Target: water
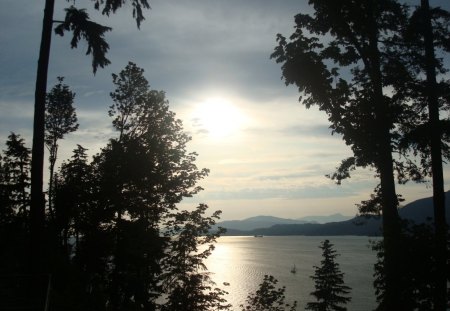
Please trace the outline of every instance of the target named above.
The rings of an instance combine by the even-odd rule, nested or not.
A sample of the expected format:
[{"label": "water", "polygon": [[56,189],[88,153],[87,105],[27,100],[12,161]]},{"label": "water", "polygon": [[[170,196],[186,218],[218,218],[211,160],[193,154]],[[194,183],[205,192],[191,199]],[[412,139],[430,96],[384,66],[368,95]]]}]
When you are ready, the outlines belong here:
[{"label": "water", "polygon": [[[235,310],[240,310],[239,305],[244,303],[248,294],[255,291],[266,273],[272,275],[279,281],[278,285],[286,287],[286,302],[298,301],[298,310],[303,310],[307,302],[312,301],[310,293],[314,288],[314,284],[310,277],[314,272],[313,265],[320,266],[321,256],[321,251],[318,247],[321,241],[328,238],[333,245],[334,249],[341,255],[335,260],[340,264],[341,271],[345,273],[344,278],[345,283],[352,288],[350,295],[353,299],[347,306],[349,311],[363,311],[372,310],[377,306],[373,286],[373,266],[376,261],[376,255],[369,246],[370,242],[379,238],[347,236],[319,237],[291,236],[266,236],[261,238],[249,236],[241,237],[220,237],[212,255],[207,261],[208,270],[212,273],[212,279],[220,287],[229,292],[227,299],[233,306]],[[296,274],[290,273],[294,264],[296,268]],[[224,281],[230,285],[223,285]]]}]

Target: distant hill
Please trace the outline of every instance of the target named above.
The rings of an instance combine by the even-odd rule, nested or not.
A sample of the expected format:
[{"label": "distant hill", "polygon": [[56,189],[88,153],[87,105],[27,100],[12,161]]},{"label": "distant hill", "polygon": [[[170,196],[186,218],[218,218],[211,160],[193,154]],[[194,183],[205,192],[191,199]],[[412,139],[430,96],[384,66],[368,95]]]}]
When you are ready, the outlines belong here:
[{"label": "distant hill", "polygon": [[380,227],[381,221],[377,218],[371,218],[367,219],[363,217],[357,217],[350,220],[339,222],[335,222],[323,224],[312,223],[300,224],[281,224],[275,225],[269,228],[261,228],[248,231],[243,231],[232,229],[228,229],[225,235],[264,235],[268,236],[285,235],[295,235],[318,236],[341,235],[352,235],[375,236],[379,236],[381,233]]},{"label": "distant hill", "polygon": [[229,229],[244,231],[248,231],[261,228],[268,228],[278,224],[304,224],[308,222],[303,220],[287,219],[270,216],[256,216],[245,219],[241,220],[237,220],[223,221],[218,223],[217,226],[223,227]]},{"label": "distant hill", "polygon": [[[219,223],[219,225],[228,229],[226,235],[301,235],[314,236],[337,235],[353,235],[376,236],[381,235],[381,217],[376,217],[367,218],[361,216],[355,217],[349,220],[325,223],[324,224],[316,223],[305,223],[305,218],[299,220],[285,219],[267,216],[259,216],[240,221],[224,222]],[[433,218],[432,197],[430,197],[411,202],[399,210],[400,218],[411,220],[417,223],[423,223],[429,218]],[[447,223],[450,223],[450,192],[446,192],[446,207]],[[271,220],[279,223],[263,228],[263,224],[267,225]],[[304,223],[291,223],[296,221],[303,221]],[[234,227],[233,224],[240,224]],[[227,227],[227,223],[232,225]],[[254,227],[249,225],[254,223]],[[282,224],[280,221],[286,221]]]},{"label": "distant hill", "polygon": [[355,216],[345,216],[339,213],[334,214],[326,216],[308,216],[300,218],[296,218],[299,220],[304,221],[311,223],[317,223],[322,224],[326,223],[344,221],[352,219]]},{"label": "distant hill", "polygon": [[[428,218],[433,219],[433,197],[428,197],[414,201],[410,203],[399,209],[400,217],[414,221],[416,223],[421,223],[425,222]],[[450,224],[450,191],[445,193],[446,207],[446,215],[447,223]]]}]

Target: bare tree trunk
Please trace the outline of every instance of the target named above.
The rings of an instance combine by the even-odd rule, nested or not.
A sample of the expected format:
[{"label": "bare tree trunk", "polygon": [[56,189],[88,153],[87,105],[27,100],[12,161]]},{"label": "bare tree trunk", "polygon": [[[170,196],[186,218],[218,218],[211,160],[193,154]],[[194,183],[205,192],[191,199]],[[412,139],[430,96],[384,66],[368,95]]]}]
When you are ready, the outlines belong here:
[{"label": "bare tree trunk", "polygon": [[436,284],[434,300],[435,310],[446,310],[447,281],[446,280],[446,254],[447,250],[446,245],[446,234],[447,228],[445,212],[445,197],[443,175],[441,140],[442,133],[440,128],[439,109],[437,94],[437,88],[435,64],[436,60],[433,41],[433,32],[432,28],[429,4],[428,0],[421,0],[421,8],[423,12],[424,21],[423,34],[425,47],[426,77],[426,89],[428,102],[430,133],[430,142],[432,169],[433,193],[434,216],[436,243],[436,274],[435,276]]},{"label": "bare tree trunk", "polygon": [[31,196],[30,219],[30,272],[34,275],[33,282],[33,300],[42,306],[44,305],[46,285],[42,280],[42,275],[45,271],[44,258],[44,233],[45,211],[45,200],[43,190],[43,173],[44,151],[45,117],[45,100],[50,49],[52,32],[52,28],[54,5],[54,0],[46,0],[45,4],[42,33],[36,80],[34,121],[31,170]]}]

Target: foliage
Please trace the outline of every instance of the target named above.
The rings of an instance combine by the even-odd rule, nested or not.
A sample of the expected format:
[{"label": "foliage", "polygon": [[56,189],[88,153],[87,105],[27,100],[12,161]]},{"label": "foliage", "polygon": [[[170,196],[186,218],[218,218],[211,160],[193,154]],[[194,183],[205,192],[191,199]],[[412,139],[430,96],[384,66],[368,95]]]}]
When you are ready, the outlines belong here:
[{"label": "foliage", "polygon": [[71,42],[71,47],[76,49],[81,38],[85,39],[88,45],[86,53],[87,55],[92,54],[92,65],[93,71],[95,74],[99,66],[102,68],[111,63],[105,56],[109,48],[108,44],[104,38],[104,33],[111,30],[111,28],[96,23],[91,21],[87,12],[83,9],[77,9],[72,6],[69,8],[65,8],[66,16],[64,22],[59,25],[55,28],[55,33],[63,37],[65,31],[72,31],[73,35]]},{"label": "foliage", "polygon": [[[403,232],[400,243],[402,260],[403,264],[400,268],[402,269],[401,289],[399,295],[405,296],[404,303],[404,310],[434,310],[435,308],[433,297],[436,287],[435,281],[438,274],[443,272],[436,270],[435,260],[435,249],[437,245],[436,240],[434,236],[433,227],[430,223],[417,225],[411,223],[403,222]],[[373,242],[372,248],[377,252],[378,261],[375,265],[375,275],[374,286],[379,304],[377,310],[387,310],[384,304],[385,286],[385,276],[384,272],[385,266],[384,260],[383,241]],[[449,272],[443,274],[449,279]]]},{"label": "foliage", "polygon": [[[45,200],[43,190],[44,153],[45,145],[45,99],[47,91],[47,79],[50,55],[51,41],[54,18],[55,0],[45,0],[42,34],[40,45],[36,79],[34,124],[33,131],[32,163],[31,180],[31,194],[30,215],[31,245],[30,249],[31,255],[34,259],[29,266],[32,271],[39,274],[45,272],[44,244]],[[72,6],[66,9],[66,17],[64,21],[59,21],[60,25],[55,28],[55,32],[61,36],[68,31],[74,32],[71,42],[71,48],[77,47],[80,40],[85,39],[88,44],[87,54],[92,54],[92,65],[94,74],[99,66],[104,67],[110,63],[106,56],[109,46],[104,39],[104,34],[111,29],[91,21],[86,11]],[[93,0],[95,9],[100,10],[107,15],[114,12],[130,1],[122,0]],[[150,8],[147,0],[130,0],[133,7],[133,15],[139,27],[144,18],[142,10]],[[36,292],[40,291],[37,287]]]},{"label": "foliage", "polygon": [[[212,245],[219,234],[208,231],[218,217],[218,212],[209,217],[204,216],[207,206],[202,204],[193,212],[177,211],[176,204],[202,189],[195,184],[209,173],[207,169],[199,170],[195,164],[196,154],[186,152],[186,145],[191,138],[184,133],[181,122],[170,109],[164,93],[151,90],[142,69],[131,63],[118,75],[112,75],[116,89],[111,95],[114,101],[110,111],[114,127],[119,131],[119,137],[111,139],[89,164],[85,149],[79,145],[74,151],[71,159],[63,163],[56,179],[55,204],[56,222],[53,226],[59,237],[55,247],[61,255],[54,265],[55,282],[61,286],[54,290],[54,299],[61,308],[70,305],[77,309],[83,309],[90,305],[94,309],[131,310],[160,308],[166,310],[179,309],[180,300],[190,310],[228,309],[228,305],[222,296],[225,292],[217,288],[213,288],[203,263],[213,249]],[[168,298],[165,304],[158,303],[164,297]],[[206,247],[205,251],[195,252],[202,247]]]},{"label": "foliage", "polygon": [[[100,10],[104,14],[108,16],[112,13],[114,13],[125,4],[125,0],[91,0],[95,2],[95,9]],[[150,9],[150,4],[149,6],[148,0],[131,0],[131,2],[133,9],[132,11],[133,17],[136,21],[138,29],[142,21],[145,19],[143,15],[143,9]]]},{"label": "foliage", "polygon": [[[385,64],[388,53],[380,53],[389,38],[397,33],[405,16],[402,8],[394,1],[364,1],[356,4],[351,1],[337,1],[331,2],[316,0],[310,2],[315,10],[314,16],[299,13],[295,17],[295,31],[290,37],[290,41],[280,34],[277,37],[278,45],[271,57],[282,64],[282,73],[286,84],[295,84],[302,95],[299,100],[308,108],[315,104],[328,115],[332,132],[341,134],[347,145],[351,146],[354,156],[342,161],[336,172],[328,176],[339,183],[344,179],[350,177],[350,172],[357,166],[364,167],[373,166],[379,171],[382,165],[380,161],[383,157],[381,153],[391,151],[380,148],[384,140],[394,141],[399,136],[394,125],[403,119],[404,102],[395,103],[376,89],[381,87],[378,74],[386,75],[388,69]],[[384,137],[382,125],[389,129]],[[377,44],[372,43],[374,36],[377,40]]]},{"label": "foliage", "polygon": [[59,84],[58,82],[47,95],[46,103],[45,126],[45,142],[46,146],[49,151],[49,168],[50,174],[49,179],[48,202],[49,210],[53,215],[53,205],[52,207],[54,192],[54,168],[56,163],[58,151],[58,141],[64,138],[65,135],[78,129],[77,117],[73,103],[75,95],[69,88],[67,85],[63,84],[64,78],[62,77],[58,77]]},{"label": "foliage", "polygon": [[[445,214],[445,201],[443,167],[443,159],[449,159],[450,153],[448,131],[449,118],[444,116],[442,112],[449,109],[448,100],[448,91],[449,87],[448,70],[440,58],[440,56],[448,55],[450,38],[450,12],[439,8],[430,8],[428,0],[421,0],[420,5],[411,14],[401,40],[407,48],[402,50],[397,47],[398,59],[394,60],[398,80],[393,83],[395,96],[408,98],[414,114],[403,127],[405,133],[404,138],[401,142],[402,151],[414,154],[420,161],[422,174],[432,177],[433,192],[435,236],[437,245],[434,249],[435,253],[436,269],[442,272],[435,276],[435,310],[443,310],[448,306],[447,287],[447,280],[443,271],[447,271],[448,259],[447,239],[448,231]],[[442,121],[441,116],[445,117]]]},{"label": "foliage", "polygon": [[322,249],[322,259],[320,267],[315,266],[315,274],[311,277],[315,283],[315,290],[310,294],[315,297],[316,301],[308,303],[306,309],[309,310],[325,311],[338,310],[343,311],[347,310],[346,307],[342,306],[349,302],[352,298],[346,296],[350,293],[351,288],[345,285],[343,277],[345,275],[340,271],[338,263],[335,260],[338,255],[329,240],[324,240],[319,247]]},{"label": "foliage", "polygon": [[80,249],[78,244],[80,232],[85,231],[93,217],[90,214],[92,195],[92,174],[91,169],[88,163],[86,152],[88,150],[77,144],[77,148],[73,150],[72,158],[61,165],[60,172],[56,175],[55,212],[55,228],[61,239],[64,248],[69,254],[69,236],[75,236],[75,249]]},{"label": "foliage", "polygon": [[300,101],[308,108],[315,105],[327,114],[332,132],[342,135],[343,139],[352,149],[353,157],[344,161],[336,174],[330,176],[339,182],[350,176],[349,172],[356,167],[373,167],[380,180],[380,197],[383,221],[383,235],[385,239],[386,254],[387,293],[386,298],[391,309],[401,308],[401,298],[396,293],[398,286],[397,268],[400,264],[397,254],[400,230],[398,211],[398,201],[395,186],[393,153],[401,136],[397,125],[407,118],[409,107],[407,101],[400,98],[396,100],[386,94],[385,89],[390,86],[389,79],[390,68],[387,63],[393,55],[389,49],[389,41],[399,33],[406,21],[406,9],[395,0],[376,1],[372,0],[361,1],[343,0],[335,1],[309,0],[314,10],[312,15],[298,13],[295,17],[295,30],[288,40],[282,35],[277,35],[278,45],[271,57],[281,64],[282,74],[287,85],[294,84],[305,99],[300,96]]},{"label": "foliage", "polygon": [[77,122],[77,118],[75,110],[73,106],[75,95],[64,82],[64,77],[58,77],[58,82],[47,95],[46,108],[46,144],[49,149],[55,144],[58,139],[63,139],[64,135],[77,130],[79,125]]},{"label": "foliage", "polygon": [[12,297],[17,297],[17,294],[28,287],[22,280],[29,281],[28,277],[17,277],[23,275],[23,271],[29,259],[28,252],[29,222],[28,221],[29,214],[30,164],[30,149],[26,147],[24,139],[18,134],[14,133],[10,133],[6,142],[6,150],[3,150],[0,156],[0,248],[1,252],[0,261],[0,285],[2,289],[2,300],[7,302]]},{"label": "foliage", "polygon": [[211,227],[215,224],[216,219],[219,219],[220,212],[216,212],[210,217],[203,216],[208,207],[202,203],[193,212],[181,211],[171,215],[166,225],[165,235],[168,239],[167,256],[163,259],[162,264],[164,270],[163,283],[165,298],[165,303],[161,305],[161,310],[166,311],[172,310],[175,311],[230,310],[230,306],[222,296],[227,293],[216,286],[210,278],[203,260],[208,258],[214,249],[214,243],[223,231],[210,232]]},{"label": "foliage", "polygon": [[25,146],[24,140],[19,134],[11,133],[6,143],[7,149],[3,151],[4,156],[2,160],[1,169],[0,173],[2,202],[2,209],[0,222],[5,221],[11,221],[14,215],[20,215],[22,218],[28,215],[29,200],[30,172],[30,149]]},{"label": "foliage", "polygon": [[281,287],[277,288],[278,280],[274,277],[270,275],[265,275],[263,281],[259,286],[256,292],[248,295],[246,301],[245,305],[241,305],[240,307],[242,311],[281,311],[288,310],[292,311],[296,310],[297,305],[296,301],[291,305],[285,302],[285,287]]}]

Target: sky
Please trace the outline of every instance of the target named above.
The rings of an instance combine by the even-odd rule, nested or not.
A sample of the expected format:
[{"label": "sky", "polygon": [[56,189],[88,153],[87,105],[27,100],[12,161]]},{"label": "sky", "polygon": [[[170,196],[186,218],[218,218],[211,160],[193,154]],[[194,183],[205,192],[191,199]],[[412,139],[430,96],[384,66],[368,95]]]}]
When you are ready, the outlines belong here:
[{"label": "sky", "polygon": [[[48,81],[48,90],[57,83],[57,76],[65,76],[65,81],[76,94],[75,102],[80,128],[61,142],[58,166],[71,155],[77,144],[89,149],[88,154],[93,155],[106,145],[109,138],[115,137],[107,111],[112,102],[108,94],[114,90],[111,73],[119,73],[130,60],[143,69],[152,89],[165,91],[171,108],[183,122],[184,128],[193,138],[187,148],[198,153],[197,164],[199,168],[210,168],[210,175],[198,183],[205,189],[196,196],[182,202],[180,208],[191,209],[200,203],[207,203],[212,210],[222,210],[222,220],[240,219],[258,215],[269,215],[288,218],[339,213],[354,216],[357,212],[356,203],[368,199],[377,181],[372,170],[357,170],[352,178],[338,186],[324,175],[331,173],[343,158],[353,155],[340,136],[332,136],[326,116],[315,108],[307,109],[298,102],[299,94],[294,86],[287,87],[281,79],[280,65],[270,58],[276,43],[276,33],[289,36],[293,31],[295,13],[311,13],[306,0],[182,0],[176,1],[150,0],[152,10],[144,12],[146,19],[138,31],[129,6],[106,18],[94,10],[92,1],[76,0],[77,8],[86,8],[93,20],[114,29],[105,36],[111,48],[107,56],[112,64],[92,75],[91,58],[85,55],[87,46],[82,41],[77,49],[70,48],[68,35],[64,37],[53,36]],[[2,0],[0,15],[0,149],[4,150],[7,137],[11,131],[20,134],[31,148],[35,79],[45,0]],[[431,183],[417,185],[411,184],[397,187],[398,192],[404,196],[406,203],[432,195]],[[54,20],[64,19],[64,11],[73,1],[56,0]],[[444,174],[446,191],[449,184],[449,165]],[[444,1],[430,0],[431,5],[450,5]]]}]

